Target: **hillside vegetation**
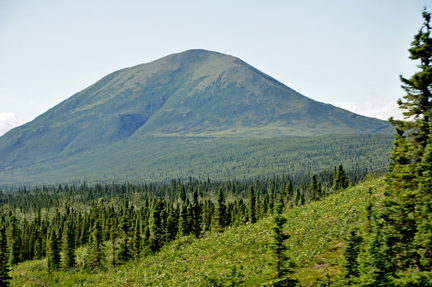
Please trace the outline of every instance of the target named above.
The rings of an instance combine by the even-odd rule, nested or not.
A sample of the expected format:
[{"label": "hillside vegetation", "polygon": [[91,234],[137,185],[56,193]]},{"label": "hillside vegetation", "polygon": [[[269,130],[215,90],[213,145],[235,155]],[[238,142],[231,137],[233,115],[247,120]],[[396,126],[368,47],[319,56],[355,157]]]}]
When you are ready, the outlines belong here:
[{"label": "hillside vegetation", "polygon": [[[167,178],[188,176],[205,177],[203,163],[189,162],[186,169],[182,168],[183,161],[173,161],[172,148],[194,150],[196,146],[204,153],[206,164],[214,165],[209,171],[213,178],[222,177],[222,173],[240,178],[272,173],[275,168],[256,168],[255,165],[266,166],[263,162],[253,162],[251,166],[244,168],[244,160],[233,165],[218,167],[207,155],[213,150],[209,149],[202,150],[202,146],[209,144],[214,148],[223,144],[224,150],[239,143],[243,147],[255,146],[255,142],[231,142],[232,139],[266,139],[299,136],[316,136],[334,134],[392,134],[394,130],[387,121],[362,116],[306,97],[235,57],[205,50],[192,50],[170,55],[156,61],[117,71],[104,77],[96,83],[60,103],[32,121],[14,129],[0,137],[0,184],[34,184],[60,182],[82,179],[90,174],[98,175],[96,180],[130,180],[134,176],[136,181],[145,180],[159,181]],[[155,167],[138,164],[129,167],[129,161],[157,162]],[[149,156],[155,152],[168,155],[156,161]],[[242,171],[229,172],[232,167],[237,169],[240,164]],[[169,165],[160,165],[160,161],[170,161]],[[223,157],[233,157],[233,153],[227,152]],[[202,155],[194,153],[191,157],[198,158]],[[167,166],[173,166],[168,172],[164,172]],[[279,154],[270,154],[275,158]]]},{"label": "hillside vegetation", "polygon": [[[56,271],[49,278],[46,268],[46,260],[29,261],[16,266],[11,273],[13,286],[185,286],[223,286],[228,280],[242,282],[246,286],[256,286],[266,281],[266,264],[267,250],[271,235],[269,227],[270,217],[264,217],[256,223],[229,227],[222,233],[206,233],[203,238],[197,239],[191,236],[182,237],[164,246],[160,252],[118,267],[109,267],[106,271],[89,274],[78,268],[67,271]],[[364,211],[371,195],[379,199],[382,193],[384,184],[382,178],[367,180],[354,187],[334,193],[323,199],[301,206],[286,209],[284,215],[289,219],[284,230],[291,235],[287,242],[289,249],[289,255],[296,264],[294,276],[298,278],[303,286],[314,286],[317,280],[327,281],[336,279],[341,258],[341,250],[344,238],[352,227],[360,226],[365,222]],[[85,248],[79,248],[78,253],[79,263],[87,252]]]},{"label": "hillside vegetation", "polygon": [[346,170],[386,170],[393,140],[393,135],[373,135],[330,135],[311,137],[290,137],[266,139],[228,139],[167,137],[157,138],[151,137],[144,140],[136,140],[117,144],[111,147],[69,156],[53,161],[46,161],[19,169],[0,172],[0,187],[47,184],[52,185],[71,183],[79,184],[85,181],[92,184],[99,183],[126,182],[135,183],[169,181],[173,178],[187,179],[191,176],[195,178],[204,179],[210,178],[215,180],[259,178],[283,173],[298,176],[317,173],[342,163]]}]

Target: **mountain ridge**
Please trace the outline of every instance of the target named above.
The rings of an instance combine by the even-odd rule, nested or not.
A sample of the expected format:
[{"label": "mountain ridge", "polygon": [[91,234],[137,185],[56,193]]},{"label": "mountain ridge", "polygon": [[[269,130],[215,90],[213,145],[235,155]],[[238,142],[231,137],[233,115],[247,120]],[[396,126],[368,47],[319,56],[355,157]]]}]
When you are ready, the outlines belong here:
[{"label": "mountain ridge", "polygon": [[22,169],[40,162],[47,162],[89,151],[95,151],[119,142],[142,140],[149,136],[156,137],[264,138],[334,134],[379,133],[386,134],[394,132],[387,122],[355,114],[328,104],[318,102],[304,96],[255,68],[238,58],[220,53],[197,49],[169,55],[151,62],[116,71],[102,78],[97,82],[58,104],[32,121],[14,129],[0,137],[0,170]]}]

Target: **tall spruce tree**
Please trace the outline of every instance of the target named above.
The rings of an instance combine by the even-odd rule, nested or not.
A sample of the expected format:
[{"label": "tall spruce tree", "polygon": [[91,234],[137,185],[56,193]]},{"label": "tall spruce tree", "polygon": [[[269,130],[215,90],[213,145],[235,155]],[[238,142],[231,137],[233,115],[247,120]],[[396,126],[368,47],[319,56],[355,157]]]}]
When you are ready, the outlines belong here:
[{"label": "tall spruce tree", "polygon": [[227,208],[226,207],[224,195],[222,187],[220,187],[219,190],[218,196],[217,203],[214,214],[215,223],[214,230],[217,232],[221,232],[225,229],[226,225]]},{"label": "tall spruce tree", "polygon": [[9,256],[9,262],[11,266],[13,266],[17,265],[20,261],[20,253],[21,241],[20,234],[19,230],[17,226],[17,219],[12,215],[9,220],[8,239],[8,244],[10,249]]},{"label": "tall spruce tree", "polygon": [[344,286],[350,286],[354,285],[357,281],[359,276],[359,257],[361,245],[363,239],[358,233],[358,229],[354,228],[350,230],[350,231],[346,239],[346,243],[343,252],[343,260],[341,265],[340,284]]},{"label": "tall spruce tree", "polygon": [[180,185],[179,194],[179,199],[183,202],[185,201],[187,197],[186,194],[185,186],[184,185]]},{"label": "tall spruce tree", "polygon": [[283,204],[279,201],[276,206],[271,228],[273,232],[273,237],[268,250],[269,254],[268,266],[269,268],[269,278],[270,282],[263,284],[263,286],[272,286],[276,287],[281,286],[298,286],[298,280],[292,277],[294,264],[286,254],[287,248],[285,241],[291,237],[283,232],[283,227],[287,220],[282,214]]},{"label": "tall spruce tree", "polygon": [[163,242],[163,225],[161,214],[163,210],[164,205],[162,201],[163,200],[157,200],[151,215],[149,228],[150,230],[150,237],[149,239],[150,249],[152,252],[156,252],[160,250],[162,248]]},{"label": "tall spruce tree", "polygon": [[134,259],[138,259],[140,255],[141,251],[141,227],[139,218],[137,218],[135,222],[133,237],[132,242],[132,247],[133,251]]},{"label": "tall spruce tree", "polygon": [[91,235],[92,239],[88,254],[85,259],[85,269],[91,272],[95,272],[103,270],[105,266],[105,247],[104,243],[102,239],[102,230],[100,222],[96,221],[93,227]]},{"label": "tall spruce tree", "polygon": [[198,192],[195,190],[193,193],[193,199],[191,208],[192,214],[192,222],[191,226],[192,231],[196,238],[199,238],[201,234],[202,228],[201,229],[202,219],[201,208],[200,204],[198,200]]},{"label": "tall spruce tree", "polygon": [[129,239],[130,233],[130,225],[129,220],[128,220],[126,215],[123,215],[120,221],[119,227],[120,231],[120,239],[119,246],[118,261],[123,263],[129,261],[132,257],[132,252],[130,244],[130,237]]},{"label": "tall spruce tree", "polygon": [[9,274],[10,271],[9,266],[9,254],[8,250],[6,234],[5,228],[2,223],[0,226],[0,286],[10,286],[10,280],[12,279]]},{"label": "tall spruce tree", "polygon": [[[430,20],[432,15],[424,9],[423,14],[424,22],[418,33],[416,34],[409,50],[411,60],[419,61],[419,71],[408,79],[400,76],[406,95],[397,102],[403,112],[405,120],[396,120],[391,117],[389,121],[396,127],[395,139],[389,165],[389,172],[387,173],[384,205],[379,216],[382,222],[380,228],[375,228],[370,235],[368,249],[373,251],[363,259],[361,271],[363,281],[381,280],[385,285],[392,281],[395,286],[432,286],[432,172],[432,95],[432,44]],[[387,266],[390,258],[394,266]],[[387,243],[389,238],[393,239],[391,244]],[[378,256],[387,257],[380,261]],[[388,268],[398,271],[388,272]],[[393,252],[389,258],[389,249]]]},{"label": "tall spruce tree", "polygon": [[50,274],[54,271],[58,270],[60,266],[61,261],[60,254],[60,246],[57,234],[55,230],[53,228],[49,234],[49,236],[47,242],[46,252],[47,256],[48,273]]},{"label": "tall spruce tree", "polygon": [[183,205],[180,209],[178,224],[178,234],[180,237],[189,235],[189,231],[188,216],[188,210],[186,205]]},{"label": "tall spruce tree", "polygon": [[76,263],[75,253],[74,238],[74,229],[71,221],[67,220],[64,227],[63,231],[62,240],[62,249],[63,255],[62,262],[63,268],[67,269],[75,267]]},{"label": "tall spruce tree", "polygon": [[[385,230],[382,221],[378,219],[374,219],[372,224],[373,226],[373,231],[368,238],[367,246],[365,251],[361,253],[358,259],[359,265],[359,277],[357,278],[352,274],[351,279],[360,286],[365,287],[386,287],[397,286],[395,280],[396,271],[394,246],[394,237]],[[403,286],[412,286],[410,285],[400,285]]]},{"label": "tall spruce tree", "polygon": [[249,222],[253,224],[256,223],[256,199],[253,186],[251,186],[250,189],[249,210]]},{"label": "tall spruce tree", "polygon": [[111,242],[112,250],[112,266],[116,266],[117,263],[116,256],[117,251],[116,240],[118,232],[116,221],[114,218],[110,218],[109,221],[109,238]]},{"label": "tall spruce tree", "polygon": [[[271,181],[269,181],[269,188],[268,192],[269,198],[269,209],[271,214],[273,214],[274,204],[275,197],[273,189],[273,186]],[[258,197],[258,194],[257,195]]]},{"label": "tall spruce tree", "polygon": [[[255,197],[255,215],[257,222],[260,219],[262,215],[261,214],[260,204],[261,202],[260,194],[258,192]],[[268,197],[268,194],[267,195]]]},{"label": "tall spruce tree", "polygon": [[289,197],[287,198],[292,198],[293,194],[293,187],[291,181],[292,180],[289,180],[286,186],[285,191],[285,196]]},{"label": "tall spruce tree", "polygon": [[179,227],[179,214],[175,208],[171,207],[169,213],[167,220],[167,224],[165,225],[166,231],[166,239],[167,241],[171,241],[175,239],[178,233]]},{"label": "tall spruce tree", "polygon": [[210,201],[212,200],[206,200],[204,205],[203,216],[203,231],[210,231],[211,229],[213,216],[214,208],[214,204]]},{"label": "tall spruce tree", "polygon": [[339,164],[335,169],[333,175],[333,180],[332,189],[334,190],[338,190],[347,188],[349,185],[349,181],[347,176],[343,168],[342,164]]},{"label": "tall spruce tree", "polygon": [[317,199],[318,195],[318,185],[317,180],[315,175],[313,175],[311,179],[311,182],[309,188],[310,195],[310,199],[313,200]]}]

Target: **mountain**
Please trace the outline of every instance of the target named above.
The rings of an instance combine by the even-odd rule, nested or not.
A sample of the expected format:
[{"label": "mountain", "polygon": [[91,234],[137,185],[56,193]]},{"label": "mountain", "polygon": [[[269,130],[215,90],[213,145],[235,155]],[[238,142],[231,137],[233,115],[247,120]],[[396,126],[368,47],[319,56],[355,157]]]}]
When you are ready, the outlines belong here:
[{"label": "mountain", "polygon": [[0,181],[3,175],[13,170],[17,175],[33,168],[33,174],[38,174],[34,167],[43,165],[45,169],[71,158],[76,159],[73,163],[69,162],[68,166],[79,164],[81,158],[103,151],[110,151],[107,156],[121,155],[128,145],[119,146],[120,143],[143,143],[140,149],[145,149],[146,139],[170,137],[243,138],[267,138],[287,136],[303,136],[333,134],[376,133],[393,133],[393,130],[386,121],[361,116],[342,109],[307,98],[237,58],[219,53],[202,50],[192,50],[181,53],[170,55],[156,61],[117,71],[106,76],[91,86],[72,96],[25,125],[13,129],[0,138]]}]

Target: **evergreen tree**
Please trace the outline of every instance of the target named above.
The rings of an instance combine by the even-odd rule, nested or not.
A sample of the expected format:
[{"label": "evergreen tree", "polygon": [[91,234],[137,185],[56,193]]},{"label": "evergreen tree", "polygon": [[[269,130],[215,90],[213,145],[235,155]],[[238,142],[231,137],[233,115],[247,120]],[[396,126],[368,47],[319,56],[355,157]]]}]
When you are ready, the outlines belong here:
[{"label": "evergreen tree", "polygon": [[112,248],[112,266],[116,266],[117,263],[116,258],[117,247],[116,245],[117,231],[117,227],[116,222],[114,218],[110,218],[109,223],[110,228],[109,231],[109,237],[111,242]]},{"label": "evergreen tree", "polygon": [[186,218],[187,229],[189,234],[193,234],[193,219],[194,215],[193,214],[193,210],[191,204],[188,199],[186,200],[187,206],[187,220]]},{"label": "evergreen tree", "polygon": [[[255,216],[257,221],[261,218],[260,205],[261,201],[259,192],[258,194],[257,192],[255,199]],[[270,207],[270,202],[269,205]],[[267,195],[268,197],[268,194]]]},{"label": "evergreen tree", "polygon": [[138,218],[137,217],[135,224],[133,238],[132,243],[132,247],[134,255],[134,258],[137,259],[139,258],[141,250],[141,239],[140,222]]},{"label": "evergreen tree", "polygon": [[217,203],[214,214],[215,224],[214,230],[217,232],[221,232],[225,229],[226,225],[227,208],[226,208],[224,195],[223,192],[222,187],[220,187],[219,190],[218,196]]},{"label": "evergreen tree", "polygon": [[210,201],[212,200],[206,200],[205,203],[205,207],[203,211],[203,221],[204,219],[203,226],[203,231],[210,231],[211,229],[213,216],[214,208],[214,204]]},{"label": "evergreen tree", "polygon": [[306,190],[300,191],[301,190],[297,190],[299,191],[300,199],[300,205],[304,205],[306,202],[306,197],[307,195]]},{"label": "evergreen tree", "polygon": [[170,208],[170,211],[168,217],[168,223],[166,227],[166,235],[167,241],[171,241],[175,239],[178,234],[179,226],[179,216],[177,210],[174,208]]},{"label": "evergreen tree", "polygon": [[[370,236],[374,245],[367,248],[377,248],[381,246],[388,248],[389,244],[385,245],[385,237],[382,233],[394,239],[391,246],[394,250],[394,261],[399,272],[395,275],[388,272],[384,276],[393,276],[393,280],[399,280],[406,286],[432,286],[432,283],[420,285],[420,278],[428,277],[432,279],[432,187],[432,155],[432,43],[430,22],[431,14],[424,9],[423,13],[424,23],[411,44],[410,53],[410,59],[420,61],[419,67],[420,71],[415,73],[409,80],[401,76],[402,87],[407,94],[397,102],[404,115],[406,120],[395,120],[390,117],[390,122],[396,127],[396,133],[392,153],[390,158],[389,171],[386,177],[385,202],[380,217],[383,221],[382,228],[374,231]],[[366,266],[373,266],[373,256],[369,260],[365,259]],[[386,272],[384,268],[379,267],[381,272]]]},{"label": "evergreen tree", "polygon": [[20,261],[20,241],[18,237],[12,244],[11,248],[10,249],[10,256],[9,261],[11,266],[13,266],[17,265]]},{"label": "evergreen tree", "polygon": [[268,207],[267,203],[268,203],[267,197],[266,197],[262,200],[260,213],[264,216],[266,215],[268,211]]},{"label": "evergreen tree", "polygon": [[163,209],[163,202],[159,199],[155,204],[155,206],[151,215],[149,229],[150,227],[150,236],[149,240],[150,248],[152,252],[156,252],[160,250],[163,244],[163,230],[161,214]]},{"label": "evergreen tree", "polygon": [[297,206],[302,204],[302,194],[299,188],[297,188],[294,193],[294,195],[292,201],[294,206]]},{"label": "evergreen tree", "polygon": [[193,199],[191,208],[192,214],[192,225],[191,227],[192,231],[196,238],[199,238],[201,234],[202,229],[201,227],[202,221],[201,208],[200,204],[198,200],[198,192],[194,190],[193,195]]},{"label": "evergreen tree", "polygon": [[285,191],[285,196],[289,197],[287,198],[292,198],[293,194],[293,187],[291,181],[292,180],[289,180],[286,186]]},{"label": "evergreen tree", "polygon": [[238,205],[238,211],[240,219],[241,222],[244,223],[248,221],[248,218],[246,206],[243,200],[244,199],[240,199]]},{"label": "evergreen tree", "polygon": [[10,270],[8,260],[9,262],[9,254],[8,250],[6,234],[5,228],[1,223],[0,228],[0,286],[10,286],[10,282],[8,282],[12,279],[9,274]]},{"label": "evergreen tree", "polygon": [[54,271],[58,270],[60,267],[61,260],[60,255],[60,246],[57,235],[56,231],[53,228],[49,234],[49,235],[47,243],[47,255],[48,273],[52,273]]},{"label": "evergreen tree", "polygon": [[317,197],[318,185],[315,174],[313,175],[311,179],[311,182],[309,188],[311,200],[315,200]]},{"label": "evergreen tree", "polygon": [[119,251],[118,256],[118,261],[123,263],[128,261],[131,259],[132,255],[129,239],[130,228],[128,218],[127,220],[126,215],[123,215],[120,221],[119,227],[120,233]]},{"label": "evergreen tree", "polygon": [[355,227],[349,232],[343,252],[343,260],[341,266],[340,282],[345,286],[350,286],[354,284],[359,276],[359,269],[358,258],[360,253],[360,249],[363,238],[358,235],[358,231]]},{"label": "evergreen tree", "polygon": [[291,277],[291,275],[293,272],[294,263],[290,259],[285,253],[288,249],[285,242],[290,236],[283,232],[283,227],[287,220],[282,214],[282,204],[280,201],[276,206],[276,213],[272,220],[272,224],[271,228],[273,232],[273,238],[270,244],[269,249],[269,276],[270,282],[262,285],[267,286],[272,286],[276,287],[281,286],[298,286],[298,280]]},{"label": "evergreen tree", "polygon": [[317,186],[316,194],[318,198],[321,198],[323,195],[322,185],[321,181],[318,181]]},{"label": "evergreen tree", "polygon": [[82,246],[86,244],[87,243],[88,235],[88,220],[87,216],[85,217],[84,217],[81,229],[79,241]]},{"label": "evergreen tree", "polygon": [[273,187],[271,180],[269,182],[269,189],[268,193],[269,197],[269,209],[271,214],[273,214],[274,203],[275,197]]},{"label": "evergreen tree", "polygon": [[374,231],[369,237],[367,246],[365,252],[360,256],[359,261],[360,266],[359,271],[360,275],[358,279],[358,285],[365,287],[381,287],[396,286],[394,281],[396,269],[394,258],[395,253],[392,247],[393,243],[392,236],[385,232],[381,223],[374,222],[373,227]]},{"label": "evergreen tree", "polygon": [[179,236],[185,236],[189,235],[188,222],[188,210],[186,205],[182,205],[184,206],[182,207],[179,215],[178,232]]},{"label": "evergreen tree", "polygon": [[105,259],[105,252],[104,250],[105,246],[102,239],[102,230],[100,222],[96,221],[93,227],[92,233],[91,234],[92,238],[91,245],[89,249],[89,252],[85,259],[85,268],[91,272],[100,271],[104,269]]},{"label": "evergreen tree", "polygon": [[347,188],[349,185],[349,181],[343,168],[342,164],[339,164],[337,168],[336,166],[333,175],[333,182],[332,189],[334,190],[338,190]]},{"label": "evergreen tree", "polygon": [[43,249],[42,239],[39,237],[35,237],[34,242],[34,246],[33,251],[34,255],[34,259],[38,260],[43,258],[44,257],[43,255],[44,247]]},{"label": "evergreen tree", "polygon": [[185,187],[184,185],[180,185],[179,194],[179,199],[183,202],[185,201],[187,197],[186,196],[186,192]]},{"label": "evergreen tree", "polygon": [[17,265],[20,261],[20,251],[21,243],[19,230],[17,226],[17,220],[14,215],[10,216],[8,238],[8,243],[10,250],[9,254],[10,254],[9,262],[11,266],[13,266]]},{"label": "evergreen tree", "polygon": [[249,222],[253,224],[256,223],[256,200],[254,192],[254,189],[252,185],[250,188],[249,211]]},{"label": "evergreen tree", "polygon": [[62,251],[63,253],[62,264],[65,269],[67,269],[75,267],[76,263],[75,256],[74,235],[74,231],[71,220],[67,220],[64,227],[63,231],[62,240]]}]

